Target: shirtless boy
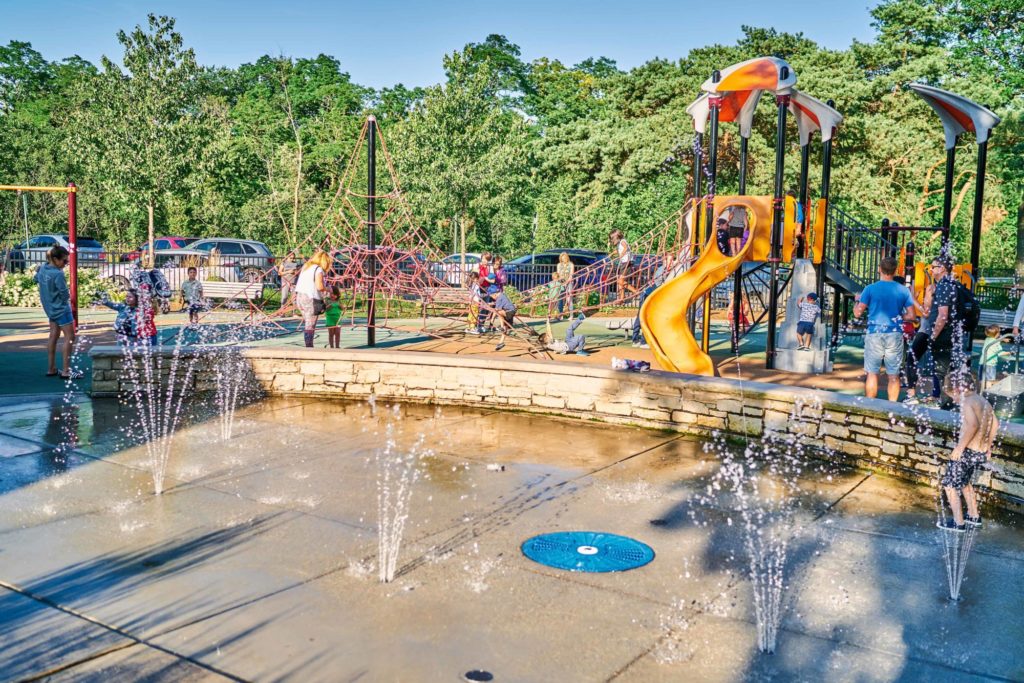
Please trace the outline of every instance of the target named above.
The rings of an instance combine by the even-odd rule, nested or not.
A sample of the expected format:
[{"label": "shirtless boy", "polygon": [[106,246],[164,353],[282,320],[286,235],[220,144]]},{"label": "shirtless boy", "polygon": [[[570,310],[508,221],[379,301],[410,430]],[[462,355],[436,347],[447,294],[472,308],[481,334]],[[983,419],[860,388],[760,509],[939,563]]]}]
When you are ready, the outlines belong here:
[{"label": "shirtless boy", "polygon": [[[953,516],[953,520],[943,519],[936,524],[940,528],[951,531],[964,532],[967,525],[980,528],[982,524],[976,494],[971,481],[976,469],[991,457],[991,449],[998,430],[998,422],[991,406],[977,391],[975,378],[970,372],[952,372],[946,376],[943,389],[960,407],[961,415],[960,438],[950,457],[941,480]],[[967,517],[963,515],[960,499],[961,492],[967,507]]]}]

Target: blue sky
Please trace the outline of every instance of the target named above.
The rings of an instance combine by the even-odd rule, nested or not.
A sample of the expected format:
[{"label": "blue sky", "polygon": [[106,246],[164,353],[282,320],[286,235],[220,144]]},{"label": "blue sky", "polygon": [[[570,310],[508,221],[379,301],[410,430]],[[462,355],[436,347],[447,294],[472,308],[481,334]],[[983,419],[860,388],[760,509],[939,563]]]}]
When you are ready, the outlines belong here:
[{"label": "blue sky", "polygon": [[434,84],[442,78],[441,55],[500,32],[520,46],[526,61],[545,55],[571,65],[593,55],[614,58],[621,68],[632,68],[654,57],[679,58],[693,48],[714,43],[734,43],[744,24],[802,33],[824,46],[839,49],[848,47],[853,39],[868,40],[873,36],[868,9],[873,0],[787,0],[765,1],[602,0],[413,1],[250,0],[242,3],[223,0],[132,1],[121,0],[0,0],[0,45],[12,40],[26,40],[52,61],[75,54],[96,62],[101,54],[120,58],[115,32],[145,22],[146,13],[168,14],[178,20],[177,27],[202,64],[236,66],[268,53],[310,57],[322,52],[336,57],[357,83],[379,88],[401,82],[409,86]]}]

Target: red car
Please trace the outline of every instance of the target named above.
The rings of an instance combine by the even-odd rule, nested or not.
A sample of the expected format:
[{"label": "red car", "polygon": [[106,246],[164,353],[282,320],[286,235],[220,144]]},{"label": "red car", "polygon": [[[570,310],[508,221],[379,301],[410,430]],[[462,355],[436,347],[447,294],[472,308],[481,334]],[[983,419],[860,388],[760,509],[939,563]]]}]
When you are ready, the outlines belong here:
[{"label": "red car", "polygon": [[[200,239],[196,237],[159,237],[154,240],[154,246],[155,250],[179,249],[185,248]],[[136,250],[122,255],[120,260],[129,262],[139,258],[144,250],[148,249],[148,241],[139,246]]]}]

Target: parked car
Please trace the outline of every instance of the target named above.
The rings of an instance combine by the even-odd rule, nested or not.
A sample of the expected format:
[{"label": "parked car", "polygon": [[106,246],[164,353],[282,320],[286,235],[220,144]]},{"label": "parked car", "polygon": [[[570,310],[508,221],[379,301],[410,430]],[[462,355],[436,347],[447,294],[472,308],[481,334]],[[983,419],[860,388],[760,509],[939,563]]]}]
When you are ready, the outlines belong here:
[{"label": "parked car", "polygon": [[[200,239],[195,237],[159,237],[154,239],[154,250],[159,252],[165,250],[186,248]],[[148,250],[149,245],[148,241],[143,243],[135,250],[121,255],[121,261],[132,261],[139,258],[144,250]]]},{"label": "parked car", "polygon": [[[34,265],[38,266],[46,262],[47,252],[54,246],[60,245],[70,250],[70,245],[67,234],[42,234],[32,237],[26,241],[12,247],[8,254],[8,266],[11,272],[22,272],[26,267]],[[106,262],[106,255],[103,245],[98,241],[89,237],[77,236],[77,262],[80,267],[96,267]]]},{"label": "parked car", "polygon": [[433,265],[431,270],[435,277],[442,280],[448,285],[459,286],[463,285],[463,270],[477,270],[482,257],[481,253],[465,253],[465,269],[462,266],[464,257],[460,252],[448,256]]},{"label": "parked car", "polygon": [[[504,264],[509,284],[518,290],[523,291],[548,283],[556,269],[561,253],[567,253],[571,262],[575,265],[577,271],[607,258],[605,253],[591,250],[573,249],[551,249],[536,254],[522,256]],[[577,286],[595,284],[600,276],[597,272],[589,271],[584,278],[576,280]]]},{"label": "parked car", "polygon": [[189,250],[202,252],[208,254],[214,250],[218,252],[222,260],[222,265],[238,265],[241,269],[246,282],[256,282],[262,280],[269,282],[276,282],[278,276],[274,270],[275,259],[268,246],[261,242],[248,240],[221,238],[203,238],[189,245]]},{"label": "parked car", "polygon": [[[243,268],[235,263],[224,263],[221,259],[206,252],[189,249],[170,249],[155,251],[155,266],[162,271],[171,289],[175,291],[180,290],[181,284],[188,278],[187,269],[193,266],[198,270],[197,277],[198,281],[214,281],[239,282],[245,280]],[[99,276],[101,280],[109,280],[116,289],[124,291],[131,287],[131,271],[139,266],[135,263],[115,263],[105,265],[100,269]]]}]

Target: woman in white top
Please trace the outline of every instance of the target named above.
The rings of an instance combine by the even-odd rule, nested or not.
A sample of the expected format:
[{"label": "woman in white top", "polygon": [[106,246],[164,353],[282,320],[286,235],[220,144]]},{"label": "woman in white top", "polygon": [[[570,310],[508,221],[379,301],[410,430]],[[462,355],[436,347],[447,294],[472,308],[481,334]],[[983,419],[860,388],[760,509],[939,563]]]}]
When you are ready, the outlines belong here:
[{"label": "woman in white top", "polygon": [[614,272],[617,283],[617,296],[620,302],[625,299],[627,289],[633,295],[637,294],[638,289],[627,281],[632,269],[632,254],[629,245],[621,231],[616,229],[610,233],[609,238],[612,246],[616,248],[617,255],[614,262]]},{"label": "woman in white top", "polygon": [[328,291],[324,281],[325,272],[330,265],[330,258],[328,254],[319,249],[303,266],[296,283],[295,292],[296,307],[300,310],[304,324],[304,339],[306,347],[312,348],[317,318],[324,310],[323,297]]}]

